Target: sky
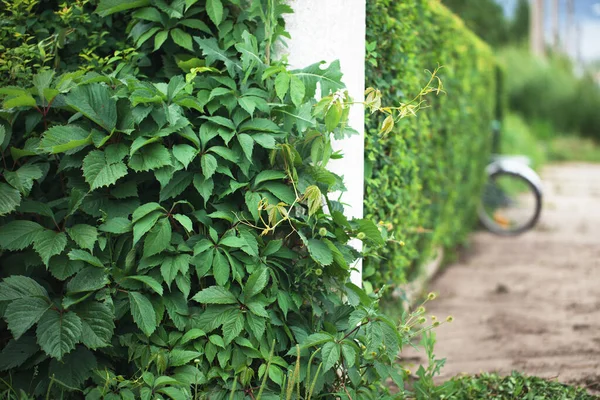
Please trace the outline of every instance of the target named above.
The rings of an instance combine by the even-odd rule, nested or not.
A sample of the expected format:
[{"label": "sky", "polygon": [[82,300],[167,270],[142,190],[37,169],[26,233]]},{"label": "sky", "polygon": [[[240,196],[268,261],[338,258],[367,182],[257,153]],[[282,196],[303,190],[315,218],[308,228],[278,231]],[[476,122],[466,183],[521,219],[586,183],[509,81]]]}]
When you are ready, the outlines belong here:
[{"label": "sky", "polygon": [[[583,62],[588,62],[596,60],[600,60],[600,0],[574,0],[575,12],[575,21],[580,27],[580,41],[579,45],[581,58]],[[566,33],[567,12],[566,7],[567,0],[559,0],[559,19],[560,33],[563,41],[569,37]],[[552,0],[545,0],[545,29],[547,42],[552,44],[552,24],[551,20]],[[512,16],[517,0],[496,0],[505,7],[507,15]],[[573,42],[569,47],[569,54],[576,59],[577,51],[576,35],[574,33],[571,37]]]}]

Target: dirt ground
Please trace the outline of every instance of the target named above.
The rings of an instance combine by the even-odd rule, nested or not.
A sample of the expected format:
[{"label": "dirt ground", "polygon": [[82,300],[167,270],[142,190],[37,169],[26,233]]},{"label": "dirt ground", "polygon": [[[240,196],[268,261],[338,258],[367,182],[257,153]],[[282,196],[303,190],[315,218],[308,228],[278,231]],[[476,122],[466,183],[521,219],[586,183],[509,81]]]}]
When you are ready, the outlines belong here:
[{"label": "dirt ground", "polygon": [[439,298],[428,306],[428,312],[441,318],[454,315],[454,322],[441,326],[437,332],[438,343],[435,351],[439,358],[448,358],[440,379],[446,379],[461,373],[498,372],[505,375],[513,370],[587,387],[591,392],[600,393],[600,165],[570,163],[550,166],[543,170],[544,190],[544,208],[537,229],[517,237],[503,238],[484,232],[475,233],[460,260],[443,271],[429,288],[439,294]]}]

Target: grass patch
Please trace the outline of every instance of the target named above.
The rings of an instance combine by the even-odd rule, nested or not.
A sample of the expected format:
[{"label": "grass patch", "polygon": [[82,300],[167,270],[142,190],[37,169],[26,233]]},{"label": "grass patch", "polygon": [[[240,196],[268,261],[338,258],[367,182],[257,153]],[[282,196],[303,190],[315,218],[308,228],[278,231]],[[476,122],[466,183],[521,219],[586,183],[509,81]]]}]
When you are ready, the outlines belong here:
[{"label": "grass patch", "polygon": [[572,161],[595,162],[600,162],[600,145],[591,139],[574,136],[560,136],[551,140],[547,149],[548,159],[551,161]]},{"label": "grass patch", "polygon": [[455,400],[489,399],[504,400],[515,400],[519,399],[528,400],[598,400],[600,397],[589,394],[585,389],[566,385],[556,381],[524,375],[514,371],[511,375],[503,377],[493,374],[484,373],[480,375],[457,377],[443,385],[448,388],[445,395],[440,395],[440,399]]}]

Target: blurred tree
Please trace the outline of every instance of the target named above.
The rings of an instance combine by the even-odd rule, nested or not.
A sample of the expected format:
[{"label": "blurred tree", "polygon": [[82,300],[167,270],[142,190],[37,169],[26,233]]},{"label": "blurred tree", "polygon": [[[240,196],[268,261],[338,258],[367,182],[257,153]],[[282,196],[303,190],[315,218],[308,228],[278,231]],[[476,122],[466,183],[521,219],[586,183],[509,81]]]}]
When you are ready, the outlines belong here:
[{"label": "blurred tree", "polygon": [[495,47],[505,44],[509,39],[509,23],[506,18],[502,7],[494,0],[441,0],[444,4],[463,19],[466,25],[485,41]]},{"label": "blurred tree", "polygon": [[530,12],[530,6],[528,0],[519,0],[515,12],[514,17],[510,24],[510,40],[513,42],[523,42],[527,40],[529,36]]}]

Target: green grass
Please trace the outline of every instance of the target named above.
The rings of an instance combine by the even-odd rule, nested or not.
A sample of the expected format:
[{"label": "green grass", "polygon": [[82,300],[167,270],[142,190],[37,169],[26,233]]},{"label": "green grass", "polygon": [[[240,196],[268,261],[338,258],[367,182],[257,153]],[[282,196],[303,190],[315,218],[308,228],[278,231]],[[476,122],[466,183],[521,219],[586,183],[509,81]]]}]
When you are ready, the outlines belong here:
[{"label": "green grass", "polygon": [[571,161],[594,162],[600,162],[600,145],[592,140],[575,136],[560,136],[551,140],[547,149],[548,159],[551,161]]},{"label": "green grass", "polygon": [[486,373],[479,375],[457,377],[446,383],[447,388],[446,395],[441,395],[439,399],[456,400],[494,399],[502,400],[598,400],[600,397],[589,394],[585,389],[567,385],[554,381],[525,375],[514,371],[511,375],[503,377],[493,374]]},{"label": "green grass", "polygon": [[547,160],[547,156],[541,141],[538,138],[537,131],[522,118],[516,114],[507,114],[502,125],[501,140],[501,153],[508,155],[523,155],[529,158],[532,168],[537,169],[541,167]]}]

